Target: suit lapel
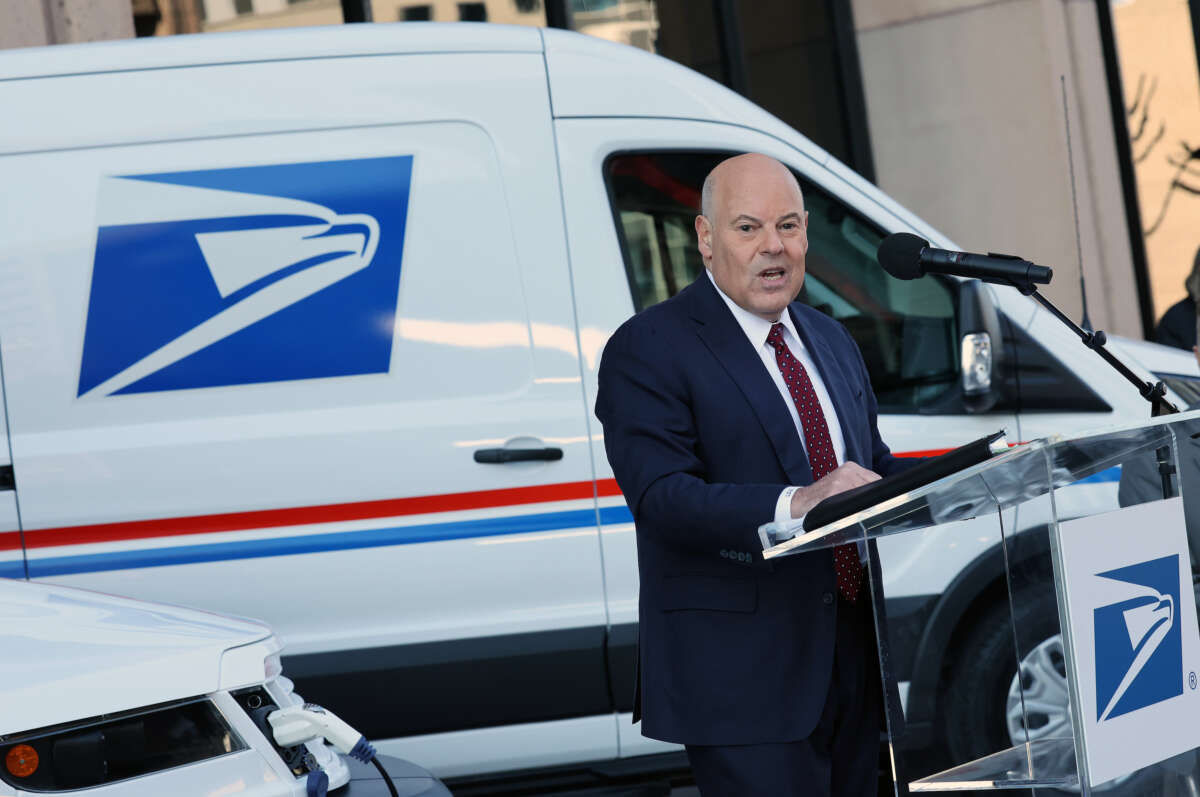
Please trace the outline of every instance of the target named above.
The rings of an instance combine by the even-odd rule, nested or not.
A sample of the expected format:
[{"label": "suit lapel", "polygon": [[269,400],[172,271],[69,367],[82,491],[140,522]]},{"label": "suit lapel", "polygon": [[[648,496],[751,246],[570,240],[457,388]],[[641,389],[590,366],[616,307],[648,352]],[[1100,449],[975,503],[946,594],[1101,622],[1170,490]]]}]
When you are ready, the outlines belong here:
[{"label": "suit lapel", "polygon": [[699,323],[697,334],[731,377],[754,412],[768,437],[790,482],[802,485],[812,483],[812,474],[805,453],[783,398],[763,366],[762,360],[706,275],[702,273],[688,290],[691,294],[691,315]]},{"label": "suit lapel", "polygon": [[800,337],[809,351],[828,392],[837,415],[846,449],[846,461],[854,461],[869,468],[869,462],[864,464],[858,439],[854,432],[854,426],[847,423],[852,416],[851,399],[851,388],[836,364],[838,359],[826,340],[815,334],[802,315],[790,306],[789,311]]}]

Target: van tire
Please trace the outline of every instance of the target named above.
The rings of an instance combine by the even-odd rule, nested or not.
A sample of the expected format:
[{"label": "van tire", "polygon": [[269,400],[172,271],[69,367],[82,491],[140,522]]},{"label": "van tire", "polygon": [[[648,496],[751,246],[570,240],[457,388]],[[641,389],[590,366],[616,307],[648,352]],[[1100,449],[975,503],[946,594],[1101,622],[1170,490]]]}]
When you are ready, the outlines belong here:
[{"label": "van tire", "polygon": [[[942,733],[953,764],[963,763],[1012,746],[1006,727],[1004,711],[1008,689],[1015,670],[1015,658],[1008,602],[998,601],[977,617],[976,623],[958,647],[942,700]],[[1013,602],[1017,615],[1017,626],[1022,635],[1040,640],[1058,632],[1056,606],[1040,607],[1027,601],[1018,600]],[[1029,628],[1031,622],[1038,626]],[[1050,610],[1048,621],[1046,608]]]}]

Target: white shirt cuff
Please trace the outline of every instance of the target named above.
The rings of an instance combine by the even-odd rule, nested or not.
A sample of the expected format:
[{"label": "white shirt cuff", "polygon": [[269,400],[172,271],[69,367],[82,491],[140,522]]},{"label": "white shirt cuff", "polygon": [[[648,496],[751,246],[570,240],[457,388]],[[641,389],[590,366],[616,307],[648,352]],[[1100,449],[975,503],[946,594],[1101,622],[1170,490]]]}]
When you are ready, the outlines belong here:
[{"label": "white shirt cuff", "polygon": [[789,486],[782,491],[777,502],[774,517],[775,523],[781,525],[789,522],[793,520],[791,513],[791,500],[793,496],[801,487],[796,486]]},{"label": "white shirt cuff", "polygon": [[[800,488],[796,486],[789,486],[782,491],[777,501],[773,524],[777,530],[773,532],[769,534],[765,531],[766,525],[759,528],[759,534],[764,550],[794,536],[796,529],[800,528],[797,523],[803,524],[803,517],[798,519],[791,516],[791,499],[795,492]],[[787,525],[792,530],[781,533],[778,529]]]}]

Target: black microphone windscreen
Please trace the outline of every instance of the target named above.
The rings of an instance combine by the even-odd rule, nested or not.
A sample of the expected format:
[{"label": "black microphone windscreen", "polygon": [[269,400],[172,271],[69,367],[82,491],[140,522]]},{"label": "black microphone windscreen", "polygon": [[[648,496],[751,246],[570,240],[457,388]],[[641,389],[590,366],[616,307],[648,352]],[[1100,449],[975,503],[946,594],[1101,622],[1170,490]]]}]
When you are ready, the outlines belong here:
[{"label": "black microphone windscreen", "polygon": [[927,241],[913,234],[900,232],[889,235],[880,244],[877,251],[877,261],[893,277],[905,280],[919,278],[923,274],[920,264],[920,254],[922,249],[928,246]]}]

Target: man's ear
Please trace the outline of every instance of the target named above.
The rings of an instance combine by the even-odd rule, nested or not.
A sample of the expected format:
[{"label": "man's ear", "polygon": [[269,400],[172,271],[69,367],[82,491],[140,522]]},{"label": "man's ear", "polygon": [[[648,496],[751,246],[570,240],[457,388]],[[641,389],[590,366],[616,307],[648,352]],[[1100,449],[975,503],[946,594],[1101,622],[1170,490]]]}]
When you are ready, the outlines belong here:
[{"label": "man's ear", "polygon": [[706,262],[712,258],[712,245],[711,240],[712,232],[712,228],[708,219],[702,215],[698,215],[695,219],[695,228],[697,236],[698,246],[699,251],[702,257]]}]

